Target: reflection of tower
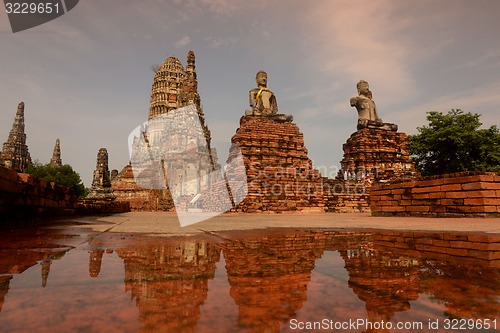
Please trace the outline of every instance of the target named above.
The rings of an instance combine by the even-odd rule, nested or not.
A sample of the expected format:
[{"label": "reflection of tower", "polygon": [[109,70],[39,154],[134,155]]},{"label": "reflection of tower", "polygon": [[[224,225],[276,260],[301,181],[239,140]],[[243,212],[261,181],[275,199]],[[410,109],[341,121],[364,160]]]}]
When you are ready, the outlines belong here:
[{"label": "reflection of tower", "polygon": [[[1,311],[7,292],[8,294],[10,281],[14,276],[19,275],[31,267],[38,266],[41,268],[41,283],[42,287],[46,287],[52,260],[59,260],[67,253],[60,250],[66,246],[56,242],[61,239],[52,239],[49,234],[43,233],[37,236],[29,234],[29,242],[24,239],[15,243],[19,246],[10,247],[9,245],[1,251],[2,255],[0,265],[0,311]],[[56,243],[61,246],[49,247],[40,244],[50,244],[52,240]],[[38,248],[42,245],[43,249]]]},{"label": "reflection of tower", "polygon": [[2,151],[0,153],[0,165],[2,164],[19,172],[23,172],[26,167],[31,163],[31,159],[26,142],[24,115],[24,103],[20,102],[18,106],[13,125],[7,140],[3,145]]},{"label": "reflection of tower", "polygon": [[[410,300],[417,300],[419,287],[418,282],[420,267],[419,261],[405,256],[391,255],[390,253],[374,251],[371,247],[369,242],[366,246],[354,251],[345,250],[340,253],[345,262],[345,267],[349,274],[349,278],[348,285],[361,300],[365,302],[369,322],[373,322],[390,321],[396,312],[406,311],[410,309]],[[388,332],[388,330],[374,330],[368,329],[368,332]]]},{"label": "reflection of tower", "polygon": [[96,278],[99,274],[101,269],[103,254],[104,254],[104,250],[100,249],[94,249],[89,252],[89,274],[92,278]]},{"label": "reflection of tower", "polygon": [[141,324],[141,332],[194,332],[200,316],[200,307],[206,300],[208,293],[208,280],[214,278],[216,265],[220,258],[220,250],[214,244],[198,238],[189,240],[179,241],[161,239],[157,241],[148,238],[148,244],[154,244],[146,247],[117,249],[116,253],[123,259],[125,268],[125,282],[126,290],[131,292],[132,297],[136,299],[136,304],[139,310],[139,317]]},{"label": "reflection of tower", "polygon": [[230,294],[239,308],[239,325],[248,328],[248,332],[279,332],[281,324],[295,317],[297,311],[301,309],[307,297],[307,286],[311,278],[311,273],[315,265],[315,260],[321,257],[325,244],[323,235],[319,233],[297,232],[292,235],[272,234],[267,229],[264,239],[262,234],[257,238],[246,238],[238,239],[233,237],[223,244],[228,280],[231,286]]},{"label": "reflection of tower", "polygon": [[50,271],[50,267],[52,262],[50,259],[46,259],[42,261],[41,264],[42,270],[41,268],[42,274],[42,287],[46,287],[48,278]]},{"label": "reflection of tower", "polygon": [[8,293],[10,280],[14,277],[11,275],[0,275],[0,312],[2,311],[3,303],[4,305],[5,295]]}]

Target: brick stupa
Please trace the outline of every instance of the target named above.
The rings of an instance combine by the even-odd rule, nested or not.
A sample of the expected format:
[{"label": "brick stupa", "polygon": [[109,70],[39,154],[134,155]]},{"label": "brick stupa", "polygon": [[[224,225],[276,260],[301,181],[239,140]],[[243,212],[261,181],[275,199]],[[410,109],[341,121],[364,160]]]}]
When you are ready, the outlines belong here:
[{"label": "brick stupa", "polygon": [[110,177],[110,172],[108,166],[108,154],[106,148],[100,148],[97,157],[96,168],[93,174],[93,181],[88,195],[85,199],[102,200],[114,200],[115,196],[112,191]]},{"label": "brick stupa", "polygon": [[62,164],[61,154],[60,141],[59,137],[56,141],[54,148],[52,157],[50,161],[50,165],[54,167],[62,167],[63,163]]},{"label": "brick stupa", "polygon": [[341,170],[339,177],[356,178],[357,180],[368,179],[372,181],[384,181],[399,178],[403,178],[412,177],[416,175],[414,164],[411,160],[408,150],[409,142],[406,134],[404,133],[379,129],[367,128],[363,128],[353,133],[347,140],[343,147],[344,154],[341,163]]},{"label": "brick stupa", "polygon": [[361,80],[356,84],[358,95],[350,99],[350,106],[356,108],[358,115],[357,131],[353,133],[343,146],[344,153],[338,178],[353,179],[370,184],[374,181],[386,181],[400,178],[415,177],[417,173],[409,155],[409,143],[406,133],[397,132],[398,126],[390,123],[384,123],[378,115],[372,92],[370,91],[368,81]]},{"label": "brick stupa", "polygon": [[[311,161],[308,157],[308,152],[304,144],[304,138],[297,125],[291,122],[279,122],[264,116],[243,116],[240,121],[240,125],[231,141],[233,145],[239,147],[244,161],[247,177],[248,195],[235,209],[239,212],[258,212],[271,211],[275,212],[292,211],[324,211],[322,177],[318,170],[314,169]],[[229,162],[233,158],[236,151],[233,146],[229,156]]]},{"label": "brick stupa", "polygon": [[2,150],[0,153],[0,165],[4,165],[5,167],[14,169],[18,172],[22,172],[32,163],[26,140],[25,128],[24,109],[24,102],[19,102],[13,125],[7,140],[3,145]]}]

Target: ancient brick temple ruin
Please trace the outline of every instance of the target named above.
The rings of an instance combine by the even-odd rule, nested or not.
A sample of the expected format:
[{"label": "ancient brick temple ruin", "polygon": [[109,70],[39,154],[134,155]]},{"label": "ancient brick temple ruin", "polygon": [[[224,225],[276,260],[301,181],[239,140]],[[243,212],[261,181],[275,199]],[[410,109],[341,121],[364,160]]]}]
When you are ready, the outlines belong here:
[{"label": "ancient brick temple ruin", "polygon": [[[194,51],[189,51],[187,58],[187,64],[185,69],[178,59],[173,56],[167,58],[163,64],[156,69],[152,85],[148,121],[141,128],[133,143],[133,151],[147,150],[146,157],[151,159],[152,164],[161,162],[164,175],[155,178],[154,171],[146,169],[134,171],[130,164],[124,168],[112,181],[113,191],[119,201],[126,201],[130,203],[132,210],[174,210],[172,195],[182,201],[183,205],[187,207],[188,203],[195,207],[192,201],[202,190],[208,186],[208,178],[204,176],[218,167],[216,153],[211,147],[211,139],[210,132],[205,123],[205,118],[197,88],[197,78]],[[161,178],[168,173],[168,184]],[[200,126],[190,126],[195,123]]]},{"label": "ancient brick temple ruin", "polygon": [[97,158],[96,168],[93,175],[93,180],[89,195],[85,199],[111,200],[115,199],[111,186],[110,176],[110,172],[108,166],[108,154],[106,148],[100,148],[98,153]]},{"label": "ancient brick temple ruin", "polygon": [[247,176],[248,196],[236,207],[236,211],[242,212],[285,211],[325,211],[322,176],[312,165],[312,161],[308,158],[303,136],[297,125],[291,122],[280,122],[264,116],[243,116],[240,121],[240,125],[231,141],[234,146],[229,155],[229,162],[234,156],[234,147],[239,147],[244,160]]},{"label": "ancient brick temple ruin", "polygon": [[[233,202],[232,211],[241,212],[283,212],[288,211],[323,212],[352,212],[369,211],[369,188],[372,182],[403,177],[414,177],[416,173],[408,153],[408,141],[405,134],[397,132],[397,125],[385,123],[379,118],[366,81],[358,82],[358,96],[351,98],[351,106],[355,106],[358,112],[358,130],[352,134],[344,146],[344,156],[341,162],[341,170],[335,180],[324,177],[313,166],[304,143],[303,135],[297,125],[293,123],[293,116],[279,113],[277,99],[273,92],[267,88],[267,72],[259,71],[256,76],[257,87],[249,91],[250,110],[246,110],[240,121],[240,126],[231,140],[233,145],[229,153],[228,165],[242,157],[244,167],[216,181],[205,176],[220,168],[214,150],[210,148],[211,140],[197,88],[197,81],[194,52],[189,51],[185,69],[178,59],[172,56],[156,69],[152,85],[148,121],[138,130],[133,140],[132,151],[146,151],[138,161],[147,166],[148,158],[152,167],[136,168],[137,161],[131,158],[131,163],[113,176],[111,181],[114,193],[118,201],[129,202],[132,210],[171,210],[180,208],[188,210],[200,206],[203,210],[222,211],[217,198],[223,198],[228,192]],[[241,203],[236,199],[230,181],[233,176],[239,177],[238,172],[247,178],[246,197]],[[192,125],[194,117],[202,126],[194,130]],[[195,109],[192,114],[186,111],[190,107]],[[178,147],[183,149],[192,153],[179,152]],[[201,195],[207,189],[211,190]]]},{"label": "ancient brick temple ruin", "polygon": [[[304,143],[303,135],[293,121],[293,116],[279,114],[275,95],[267,87],[267,74],[261,70],[257,75],[256,80],[259,87],[250,91],[250,103],[253,110],[247,110],[240,121],[240,125],[232,139],[233,147],[229,156],[229,163],[236,154],[238,146],[243,156],[248,184],[248,194],[245,200],[236,207],[235,211],[246,212],[320,211],[339,212],[366,212],[370,211],[369,200],[369,189],[372,182],[404,177],[416,177],[416,172],[408,152],[408,140],[406,134],[397,132],[397,125],[385,123],[379,118],[366,81],[358,83],[359,96],[351,98],[351,105],[356,107],[359,113],[358,130],[352,134],[344,146],[344,156],[341,162],[341,169],[335,180],[324,177],[313,167]],[[265,74],[259,77],[260,72]]]},{"label": "ancient brick temple ruin", "polygon": [[346,179],[353,178],[357,180],[364,181],[390,180],[397,178],[414,177],[416,173],[414,165],[410,158],[408,150],[409,142],[405,133],[369,128],[363,128],[353,133],[343,145],[344,156],[341,162],[341,170],[339,177]]},{"label": "ancient brick temple ruin", "polygon": [[401,178],[416,177],[417,173],[409,155],[409,143],[406,133],[397,132],[397,125],[383,122],[377,113],[377,109],[367,82],[361,79],[357,84],[358,96],[351,98],[350,103],[352,107],[356,107],[358,114],[357,131],[353,133],[343,146],[344,153],[338,179],[352,179],[369,184],[374,181],[386,181]]},{"label": "ancient brick temple ruin", "polygon": [[397,125],[383,122],[378,116],[376,107],[372,98],[372,94],[366,81],[360,80],[357,85],[359,95],[350,99],[351,106],[356,107],[358,114],[357,131],[352,134],[343,145],[344,156],[340,163],[341,167],[335,180],[325,180],[334,195],[329,197],[328,207],[334,206],[333,210],[339,212],[361,211],[370,212],[369,197],[371,185],[376,182],[384,182],[396,179],[411,179],[419,176],[410,158],[408,149],[409,145],[406,133],[397,132]]},{"label": "ancient brick temple ruin", "polygon": [[18,106],[13,125],[7,140],[3,145],[2,150],[0,153],[0,165],[4,165],[5,167],[14,169],[18,172],[23,172],[26,167],[31,163],[31,159],[26,142],[24,111],[24,102],[20,102]]}]

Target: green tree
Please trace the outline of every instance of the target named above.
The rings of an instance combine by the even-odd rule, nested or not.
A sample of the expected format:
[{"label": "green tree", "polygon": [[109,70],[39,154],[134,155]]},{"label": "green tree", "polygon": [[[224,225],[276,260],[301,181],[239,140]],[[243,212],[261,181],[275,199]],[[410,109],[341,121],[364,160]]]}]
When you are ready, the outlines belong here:
[{"label": "green tree", "polygon": [[463,113],[460,109],[453,109],[444,115],[440,112],[431,111],[426,114],[429,125],[417,128],[419,134],[409,136],[410,145],[409,150],[418,170],[424,175],[433,175],[465,171],[500,171],[500,133],[498,128],[494,125],[487,129],[479,129],[482,124],[479,120],[480,114]]},{"label": "green tree", "polygon": [[24,172],[39,178],[41,178],[49,182],[53,182],[59,185],[68,187],[72,190],[74,195],[78,197],[84,197],[87,191],[84,185],[81,180],[80,175],[76,172],[73,169],[70,165],[66,164],[60,167],[56,167],[49,164],[41,164],[40,162],[36,161],[29,166]]}]

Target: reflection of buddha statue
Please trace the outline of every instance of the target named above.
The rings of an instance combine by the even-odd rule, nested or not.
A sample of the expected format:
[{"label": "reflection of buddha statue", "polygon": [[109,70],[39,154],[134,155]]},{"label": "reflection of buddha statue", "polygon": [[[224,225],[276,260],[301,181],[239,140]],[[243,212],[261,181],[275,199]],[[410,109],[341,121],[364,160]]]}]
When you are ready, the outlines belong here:
[{"label": "reflection of buddha statue", "polygon": [[372,93],[369,89],[368,81],[360,80],[357,84],[358,96],[350,98],[350,105],[357,108],[358,114],[358,122],[357,129],[370,128],[381,129],[393,131],[397,131],[397,125],[388,123],[384,123],[378,116],[375,103],[372,99]]},{"label": "reflection of buddha statue", "polygon": [[287,121],[289,122],[293,120],[293,116],[289,115],[281,114],[277,114],[278,109],[277,104],[276,98],[273,92],[267,88],[267,73],[263,71],[259,71],[256,76],[256,82],[259,87],[250,90],[249,95],[249,100],[252,110],[246,110],[244,115],[251,116],[263,116],[271,118],[278,121]]}]

